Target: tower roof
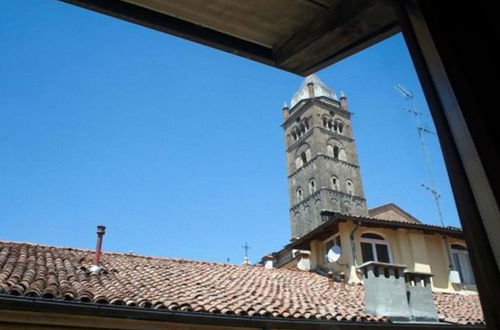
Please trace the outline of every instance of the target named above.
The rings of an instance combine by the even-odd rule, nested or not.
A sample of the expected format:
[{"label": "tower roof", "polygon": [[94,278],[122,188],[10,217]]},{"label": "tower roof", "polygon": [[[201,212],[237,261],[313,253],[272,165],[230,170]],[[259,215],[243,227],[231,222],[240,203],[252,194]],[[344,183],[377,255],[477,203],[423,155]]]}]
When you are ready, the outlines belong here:
[{"label": "tower roof", "polygon": [[320,78],[314,74],[313,74],[306,77],[303,82],[301,86],[292,98],[290,108],[293,108],[296,104],[305,99],[312,98],[310,94],[308,84],[313,83],[314,97],[318,97],[322,96],[337,100],[337,97],[333,89],[330,88],[320,80]]}]

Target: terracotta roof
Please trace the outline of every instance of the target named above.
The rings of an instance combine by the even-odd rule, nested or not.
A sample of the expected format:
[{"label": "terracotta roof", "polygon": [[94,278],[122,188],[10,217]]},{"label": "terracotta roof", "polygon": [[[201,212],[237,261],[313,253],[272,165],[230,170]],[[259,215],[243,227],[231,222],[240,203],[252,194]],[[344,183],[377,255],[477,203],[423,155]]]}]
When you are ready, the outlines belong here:
[{"label": "terracotta roof", "polygon": [[416,223],[394,219],[388,219],[373,217],[368,216],[368,217],[353,215],[347,215],[335,212],[327,211],[322,211],[321,215],[327,217],[330,219],[342,219],[358,221],[362,221],[366,224],[370,223],[375,224],[395,226],[403,228],[411,228],[416,229],[429,230],[439,232],[445,232],[449,233],[462,234],[462,229],[457,227],[451,226],[444,226],[428,224],[420,222]]},{"label": "terracotta roof", "polygon": [[479,325],[484,325],[484,319],[478,295],[474,293],[467,294],[449,293],[435,293],[434,296],[440,320],[445,322],[462,324]]},{"label": "terracotta roof", "polygon": [[[280,269],[266,269],[262,267],[249,267],[220,263],[143,256],[121,253],[104,253],[102,258],[103,270],[100,274],[92,274],[88,270],[92,262],[93,250],[87,250],[0,241],[0,295],[23,296],[101,304],[123,305],[147,308],[246,316],[255,316],[369,322],[389,322],[385,317],[364,314],[362,285],[352,285],[337,283],[330,287],[327,278],[313,273]],[[436,299],[440,304],[440,310],[445,320],[456,320],[456,323],[482,322],[482,316],[477,297],[438,294]],[[468,309],[462,312],[462,306]]]}]

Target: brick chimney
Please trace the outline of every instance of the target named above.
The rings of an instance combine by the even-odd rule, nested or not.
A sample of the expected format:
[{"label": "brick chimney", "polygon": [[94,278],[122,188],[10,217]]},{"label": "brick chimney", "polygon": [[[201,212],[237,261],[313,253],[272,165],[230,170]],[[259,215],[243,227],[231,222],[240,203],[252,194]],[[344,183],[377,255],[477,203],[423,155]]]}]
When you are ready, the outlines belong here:
[{"label": "brick chimney", "polygon": [[286,121],[289,117],[290,116],[289,107],[287,103],[285,102],[282,109],[283,113],[284,120]]},{"label": "brick chimney", "polygon": [[341,91],[340,102],[340,108],[343,110],[348,110],[347,96],[345,95],[343,91]]}]

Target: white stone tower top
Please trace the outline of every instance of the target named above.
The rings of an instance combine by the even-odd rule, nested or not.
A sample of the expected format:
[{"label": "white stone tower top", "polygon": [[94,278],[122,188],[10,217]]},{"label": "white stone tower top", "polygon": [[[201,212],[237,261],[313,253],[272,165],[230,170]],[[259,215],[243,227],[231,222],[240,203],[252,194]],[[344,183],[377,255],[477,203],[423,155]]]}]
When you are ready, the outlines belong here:
[{"label": "white stone tower top", "polygon": [[298,103],[302,100],[310,98],[318,97],[322,96],[337,100],[337,97],[334,91],[323,83],[316,74],[314,74],[307,76],[299,89],[293,96],[291,101],[290,108],[292,108]]}]

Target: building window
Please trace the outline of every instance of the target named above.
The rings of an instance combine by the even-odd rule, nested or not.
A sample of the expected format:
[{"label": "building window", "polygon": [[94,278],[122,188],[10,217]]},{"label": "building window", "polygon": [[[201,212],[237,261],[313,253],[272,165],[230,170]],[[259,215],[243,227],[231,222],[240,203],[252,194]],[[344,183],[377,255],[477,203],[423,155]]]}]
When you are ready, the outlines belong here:
[{"label": "building window", "polygon": [[295,127],[291,129],[291,134],[294,140],[296,141],[301,137],[302,133],[303,133],[299,127]]},{"label": "building window", "polygon": [[339,188],[339,181],[337,177],[335,176],[334,175],[331,179],[332,187],[333,190],[337,190],[338,192]]},{"label": "building window", "polygon": [[306,131],[310,130],[309,129],[309,123],[308,119],[304,119],[303,123]]},{"label": "building window", "polygon": [[344,133],[343,132],[344,124],[342,121],[339,120],[335,122],[336,131],[340,134]]},{"label": "building window", "polygon": [[298,188],[296,192],[297,197],[297,201],[300,202],[303,200],[303,193],[301,188]]},{"label": "building window", "polygon": [[307,153],[305,151],[301,153],[300,155],[301,161],[302,159],[303,164],[307,163],[308,161]]},{"label": "building window", "polygon": [[311,194],[315,192],[316,190],[316,185],[314,179],[312,179],[311,181],[310,179],[309,186],[309,193]]},{"label": "building window", "polygon": [[324,256],[325,262],[329,262],[332,263],[337,261],[340,256],[342,252],[342,250],[339,233],[337,234],[332,237],[326,240],[325,240],[324,244],[325,250]]},{"label": "building window", "polygon": [[338,158],[339,156],[339,147],[337,146],[336,145],[333,149],[333,156],[334,158]]},{"label": "building window", "polygon": [[354,194],[354,187],[352,181],[348,179],[346,182],[346,190],[347,194],[352,195]]},{"label": "building window", "polygon": [[475,282],[473,275],[468,252],[464,246],[456,244],[451,244],[451,252],[453,267],[453,269],[458,272],[460,277],[461,283],[466,284],[474,284]]},{"label": "building window", "polygon": [[361,236],[360,244],[361,248],[363,264],[365,262],[371,261],[387,263],[392,263],[392,257],[389,244],[382,236],[376,234],[370,233],[366,233]]}]

